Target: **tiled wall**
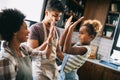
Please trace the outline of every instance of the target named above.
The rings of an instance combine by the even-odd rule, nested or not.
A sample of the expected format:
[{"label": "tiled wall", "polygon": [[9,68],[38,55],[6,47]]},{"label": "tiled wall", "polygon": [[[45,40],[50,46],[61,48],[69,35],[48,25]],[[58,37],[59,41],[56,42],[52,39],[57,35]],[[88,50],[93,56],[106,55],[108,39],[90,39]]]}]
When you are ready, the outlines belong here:
[{"label": "tiled wall", "polygon": [[100,37],[96,37],[94,41],[93,40],[93,44],[98,45],[99,49],[98,47],[98,52],[96,53],[101,55],[101,59],[108,60],[109,60],[110,55],[113,43],[113,40],[108,39]]},{"label": "tiled wall", "polygon": [[[73,32],[73,34],[72,41],[75,42],[79,41],[78,36],[79,33],[77,32]],[[64,30],[63,28],[59,28],[60,32],[61,35]]]}]

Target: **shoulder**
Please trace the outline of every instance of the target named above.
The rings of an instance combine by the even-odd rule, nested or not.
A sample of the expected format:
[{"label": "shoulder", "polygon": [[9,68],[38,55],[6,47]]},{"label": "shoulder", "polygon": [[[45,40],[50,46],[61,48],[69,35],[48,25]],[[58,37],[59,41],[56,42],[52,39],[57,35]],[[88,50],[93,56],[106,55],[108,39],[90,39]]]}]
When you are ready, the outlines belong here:
[{"label": "shoulder", "polygon": [[91,52],[91,50],[90,45],[86,45],[82,47],[85,47],[87,50],[86,54],[82,55],[87,58],[88,58]]},{"label": "shoulder", "polygon": [[28,55],[32,53],[32,48],[31,48],[26,44],[28,43],[21,43],[20,48],[22,50],[23,50],[25,55]]},{"label": "shoulder", "polygon": [[43,23],[41,22],[37,23],[36,23],[32,25],[29,27],[30,31],[33,30],[39,30],[43,29]]},{"label": "shoulder", "polygon": [[87,50],[90,50],[90,45],[83,45],[83,47],[87,48]]},{"label": "shoulder", "polygon": [[81,43],[80,42],[76,42],[74,46],[78,47],[76,46],[84,47],[88,50],[90,50],[90,45],[81,45]]}]

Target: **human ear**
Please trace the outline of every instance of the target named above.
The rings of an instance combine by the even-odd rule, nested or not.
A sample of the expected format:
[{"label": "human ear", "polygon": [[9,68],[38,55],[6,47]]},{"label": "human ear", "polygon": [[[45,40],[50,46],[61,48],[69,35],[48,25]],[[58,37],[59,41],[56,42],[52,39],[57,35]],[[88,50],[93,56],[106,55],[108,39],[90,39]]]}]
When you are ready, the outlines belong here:
[{"label": "human ear", "polygon": [[45,16],[46,14],[48,17],[48,12],[50,11],[46,10],[45,12]]},{"label": "human ear", "polygon": [[92,40],[96,37],[94,35],[90,35],[90,39]]}]

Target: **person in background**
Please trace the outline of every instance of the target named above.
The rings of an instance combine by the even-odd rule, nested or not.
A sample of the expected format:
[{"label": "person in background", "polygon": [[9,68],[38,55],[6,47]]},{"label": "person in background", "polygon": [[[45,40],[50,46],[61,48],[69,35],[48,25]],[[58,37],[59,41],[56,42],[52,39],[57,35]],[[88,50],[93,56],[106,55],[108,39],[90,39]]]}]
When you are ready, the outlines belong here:
[{"label": "person in background", "polygon": [[28,40],[28,44],[31,48],[35,49],[33,48],[41,47],[41,50],[43,50],[46,46],[47,45],[46,40],[48,37],[50,31],[51,25],[52,21],[53,22],[55,27],[54,28],[54,33],[55,33],[52,40],[52,44],[48,44],[51,45],[52,45],[52,52],[50,52],[49,58],[48,58],[40,63],[42,64],[40,65],[37,59],[32,60],[33,66],[33,75],[35,80],[56,80],[58,79],[58,75],[59,71],[58,70],[58,66],[56,62],[56,59],[63,60],[64,56],[60,48],[59,42],[59,38],[60,34],[59,30],[55,25],[56,22],[60,20],[60,15],[61,17],[63,10],[64,12],[64,7],[62,3],[60,2],[62,1],[56,0],[48,0],[45,12],[45,16],[43,20],[41,20],[43,21],[35,24],[34,24],[29,28],[30,32],[29,38]]},{"label": "person in background", "polygon": [[[23,13],[16,9],[3,9],[0,13],[0,35],[2,40],[0,47],[1,45],[0,56],[0,80],[33,80],[32,73],[32,66],[31,57],[37,56],[40,60],[40,61],[46,59],[49,54],[48,52],[50,52],[52,47],[51,45],[46,45],[46,49],[45,47],[43,51],[41,51],[40,52],[39,47],[35,49],[31,49],[31,48],[24,44],[22,43],[27,41],[29,32],[27,28],[27,26],[24,19],[25,19],[25,15]],[[46,41],[49,44],[51,44],[51,40],[54,34],[53,32],[54,28],[54,26],[50,28],[50,33]]]},{"label": "person in background", "polygon": [[77,69],[81,67],[85,62],[90,55],[90,44],[93,39],[94,39],[97,34],[97,32],[99,32],[102,26],[100,22],[101,21],[95,20],[85,20],[81,26],[79,30],[79,42],[78,42],[75,44],[73,44],[71,38],[72,40],[72,34],[74,30],[74,29],[79,22],[81,22],[84,17],[82,17],[75,22],[73,23],[71,22],[72,18],[72,16],[71,16],[68,21],[69,24],[72,24],[65,28],[65,29],[62,36],[61,37],[60,44],[65,46],[63,48],[63,52],[65,52],[66,53],[64,59],[62,63],[62,65],[60,73],[59,78],[58,80],[79,80],[77,73]]}]

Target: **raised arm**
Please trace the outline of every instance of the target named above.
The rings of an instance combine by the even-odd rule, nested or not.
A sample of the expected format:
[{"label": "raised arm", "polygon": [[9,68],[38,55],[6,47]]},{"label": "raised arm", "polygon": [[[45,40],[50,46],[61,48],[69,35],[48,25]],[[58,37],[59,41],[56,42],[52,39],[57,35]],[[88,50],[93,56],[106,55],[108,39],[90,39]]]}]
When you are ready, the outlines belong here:
[{"label": "raised arm", "polygon": [[60,37],[60,41],[58,42],[60,42],[60,46],[64,46],[65,39],[68,32],[68,30],[71,24],[72,24],[72,20],[73,16],[70,16],[65,25],[65,28],[63,32]]},{"label": "raised arm", "polygon": [[80,23],[84,17],[82,17],[79,19],[71,25],[70,26],[68,30],[68,32],[65,39],[63,51],[68,53],[71,54],[83,54],[81,53],[79,52],[86,52],[87,51],[86,48],[82,47],[72,47],[71,43],[72,37],[72,36],[74,29],[78,23]]},{"label": "raised arm", "polygon": [[55,30],[55,22],[54,20],[51,24],[50,30],[47,40],[42,44],[43,45],[39,47],[36,49],[43,50],[44,50],[46,54],[46,55],[48,59],[52,50],[52,40],[55,33],[54,28]]}]

